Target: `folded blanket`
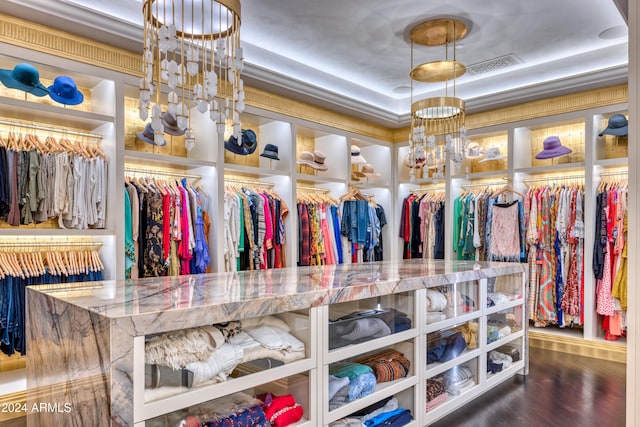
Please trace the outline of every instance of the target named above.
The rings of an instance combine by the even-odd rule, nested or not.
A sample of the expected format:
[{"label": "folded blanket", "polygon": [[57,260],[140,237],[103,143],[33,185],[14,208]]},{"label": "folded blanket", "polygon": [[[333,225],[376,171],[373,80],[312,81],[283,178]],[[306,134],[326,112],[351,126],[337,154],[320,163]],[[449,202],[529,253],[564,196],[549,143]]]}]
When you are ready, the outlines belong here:
[{"label": "folded blanket", "polygon": [[145,363],[167,366],[175,370],[183,368],[188,364],[194,362],[207,360],[215,349],[224,344],[224,338],[221,332],[216,328],[212,326],[205,326],[201,327],[186,329],[162,334],[151,338],[145,344]]},{"label": "folded blanket", "polygon": [[345,377],[340,378],[333,375],[329,375],[328,388],[328,399],[331,400],[343,387],[348,387],[349,383],[349,378]]},{"label": "folded blanket", "polygon": [[427,289],[427,311],[429,312],[442,311],[446,309],[447,305],[447,299],[445,295],[438,291],[433,289]]},{"label": "folded blanket", "polygon": [[245,331],[243,331],[228,339],[230,344],[240,347],[243,351],[243,358],[242,362],[248,362],[261,359],[273,359],[284,363],[288,363],[305,358],[306,357],[304,347],[302,351],[292,351],[287,349],[277,350],[266,348]]},{"label": "folded blanket", "polygon": [[329,374],[341,378],[346,377],[350,379],[350,380],[362,374],[368,373],[372,373],[372,368],[366,365],[347,361],[332,364],[329,368]]},{"label": "folded blanket", "polygon": [[376,387],[376,381],[373,373],[369,372],[357,376],[349,381],[349,385],[338,391],[334,397],[329,402],[329,410],[337,409],[347,403],[366,396],[374,392]]},{"label": "folded blanket", "polygon": [[279,318],[274,316],[266,316],[262,317],[242,319],[242,329],[250,328],[258,326],[270,326],[278,328],[286,332],[290,332],[291,329],[287,323]]},{"label": "folded blanket", "polygon": [[387,324],[381,318],[359,318],[342,325],[338,325],[335,331],[339,334],[340,338],[349,342],[353,342],[368,338],[377,338],[389,335],[391,334],[391,330]]},{"label": "folded blanket", "polygon": [[267,325],[260,325],[253,327],[243,327],[243,332],[245,332],[267,349],[278,350],[303,351],[305,348],[304,343],[299,340],[285,330],[275,327]]},{"label": "folded blanket", "polygon": [[225,381],[228,376],[243,359],[243,352],[241,347],[236,346],[226,343],[212,353],[210,357],[205,361],[192,362],[184,367],[193,372],[193,381],[192,385],[196,387],[207,381],[215,379],[219,381]]}]

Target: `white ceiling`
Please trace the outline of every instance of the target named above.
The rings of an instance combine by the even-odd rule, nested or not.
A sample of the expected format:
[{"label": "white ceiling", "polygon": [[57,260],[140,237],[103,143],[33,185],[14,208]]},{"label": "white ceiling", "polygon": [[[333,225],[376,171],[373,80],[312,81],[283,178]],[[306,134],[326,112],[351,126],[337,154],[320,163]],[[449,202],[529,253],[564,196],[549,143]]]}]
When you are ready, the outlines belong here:
[{"label": "white ceiling", "polygon": [[[626,23],[613,0],[348,0],[242,0],[241,36],[246,62],[244,77],[249,84],[377,121],[388,126],[407,124],[410,107],[409,78],[411,48],[407,33],[415,24],[436,17],[456,17],[468,25],[468,33],[457,50],[457,60],[468,66],[512,54],[520,63],[491,72],[475,75],[468,73],[457,80],[457,96],[467,100],[468,110],[475,111],[555,94],[618,83],[626,81],[628,48]],[[141,51],[142,30],[141,3],[135,0],[0,0],[0,11],[29,19],[136,51]],[[444,47],[414,47],[414,65],[444,58]],[[413,86],[420,97],[445,95],[443,82]]]}]

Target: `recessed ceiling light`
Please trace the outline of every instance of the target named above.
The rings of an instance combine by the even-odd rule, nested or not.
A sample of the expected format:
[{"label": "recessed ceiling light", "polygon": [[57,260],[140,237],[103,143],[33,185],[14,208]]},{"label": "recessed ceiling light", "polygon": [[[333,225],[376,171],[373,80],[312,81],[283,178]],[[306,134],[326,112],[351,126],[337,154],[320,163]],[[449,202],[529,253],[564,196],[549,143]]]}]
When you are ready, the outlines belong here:
[{"label": "recessed ceiling light", "polygon": [[411,89],[410,86],[398,86],[392,89],[392,91],[393,93],[398,94],[405,94],[409,93]]},{"label": "recessed ceiling light", "polygon": [[601,39],[614,39],[626,37],[628,36],[628,30],[627,26],[621,25],[617,26],[611,27],[601,32],[598,36]]}]

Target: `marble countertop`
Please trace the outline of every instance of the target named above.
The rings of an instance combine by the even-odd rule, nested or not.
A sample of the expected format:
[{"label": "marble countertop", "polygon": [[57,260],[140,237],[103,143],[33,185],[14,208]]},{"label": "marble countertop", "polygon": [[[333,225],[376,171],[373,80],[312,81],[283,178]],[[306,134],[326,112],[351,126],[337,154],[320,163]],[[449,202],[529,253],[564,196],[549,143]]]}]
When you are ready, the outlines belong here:
[{"label": "marble countertop", "polygon": [[[462,261],[439,261],[415,259],[409,260],[293,268],[185,276],[152,278],[124,281],[106,281],[69,284],[30,286],[27,293],[38,292],[111,319],[128,318],[138,324],[152,325],[161,318],[163,323],[189,318],[194,321],[203,310],[207,311],[207,322],[219,322],[297,310],[459,282],[525,272],[527,264],[513,263]],[[188,321],[182,326],[186,327],[193,322]]]}]

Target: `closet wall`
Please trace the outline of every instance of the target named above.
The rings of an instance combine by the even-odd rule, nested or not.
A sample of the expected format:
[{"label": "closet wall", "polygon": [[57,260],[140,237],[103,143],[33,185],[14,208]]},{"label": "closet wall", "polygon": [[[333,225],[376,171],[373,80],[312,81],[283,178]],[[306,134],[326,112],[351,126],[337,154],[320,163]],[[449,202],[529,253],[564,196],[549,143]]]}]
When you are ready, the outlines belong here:
[{"label": "closet wall", "polygon": [[[436,185],[447,190],[446,224],[453,224],[453,202],[463,191],[498,190],[506,186],[524,195],[531,186],[579,186],[584,188],[584,218],[585,228],[584,251],[584,326],[576,328],[531,328],[530,335],[545,342],[533,340],[533,344],[568,351],[577,343],[586,342],[590,348],[584,351],[591,355],[600,351],[608,358],[624,361],[624,337],[615,342],[604,340],[605,332],[602,328],[602,317],[596,313],[596,281],[592,268],[597,192],[602,182],[624,182],[627,176],[628,144],[626,137],[598,136],[599,132],[607,127],[608,118],[615,114],[628,115],[626,100],[627,94],[625,85],[550,99],[468,116],[467,125],[471,142],[476,142],[483,148],[498,147],[504,158],[493,161],[480,162],[481,158],[468,160],[462,171],[455,171]],[[408,150],[408,144],[402,142],[398,147],[398,201],[402,200],[411,192],[426,192],[438,190],[433,181],[426,178],[418,178],[410,183],[408,169],[401,160]],[[543,149],[542,142],[548,135],[558,135],[563,145],[573,149],[571,154],[541,161],[534,156]],[[447,225],[445,239],[447,256],[453,259],[458,258],[453,246],[453,227]],[[396,215],[398,220],[400,211],[397,206]],[[396,256],[403,256],[400,248]]]}]

